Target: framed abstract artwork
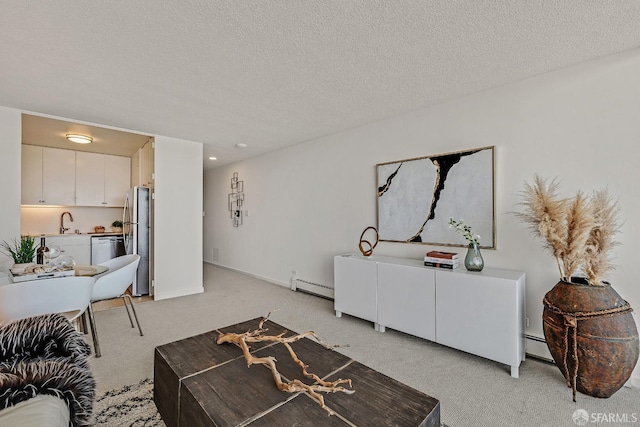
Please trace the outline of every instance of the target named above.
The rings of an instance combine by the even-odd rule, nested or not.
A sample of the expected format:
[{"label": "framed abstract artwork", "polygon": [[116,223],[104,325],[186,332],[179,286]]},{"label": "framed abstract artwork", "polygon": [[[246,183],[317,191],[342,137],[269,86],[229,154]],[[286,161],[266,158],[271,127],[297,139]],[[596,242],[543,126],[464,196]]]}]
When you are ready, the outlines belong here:
[{"label": "framed abstract artwork", "polygon": [[415,243],[450,246],[467,246],[466,240],[447,225],[450,218],[461,220],[473,229],[473,234],[480,234],[480,247],[485,248],[495,248],[494,177],[494,145],[474,149],[377,164],[377,225],[380,241]]}]

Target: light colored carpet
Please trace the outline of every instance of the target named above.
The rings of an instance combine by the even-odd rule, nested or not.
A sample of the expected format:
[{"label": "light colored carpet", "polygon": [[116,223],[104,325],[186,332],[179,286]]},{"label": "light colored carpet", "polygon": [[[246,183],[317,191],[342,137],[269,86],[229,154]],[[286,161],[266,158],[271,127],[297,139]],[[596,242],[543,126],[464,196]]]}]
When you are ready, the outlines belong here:
[{"label": "light colored carpet", "polygon": [[335,317],[332,301],[298,292],[222,268],[204,264],[204,294],[135,304],[145,336],[141,337],[130,325],[123,306],[95,313],[103,357],[89,360],[96,377],[98,393],[116,389],[153,377],[153,351],[156,346],[264,315],[273,310],[271,320],[299,332],[314,330],[327,344],[350,344],[339,351],[377,370],[440,400],[443,422],[449,426],[485,426],[489,427],[512,426],[573,426],[573,412],[584,408],[590,415],[607,414],[640,418],[640,389],[623,388],[608,399],[598,399],[578,394],[576,403],[572,402],[571,392],[555,365],[528,358],[521,366],[519,379],[510,378],[509,367],[388,329],[385,333],[375,332],[372,324],[349,316]]}]

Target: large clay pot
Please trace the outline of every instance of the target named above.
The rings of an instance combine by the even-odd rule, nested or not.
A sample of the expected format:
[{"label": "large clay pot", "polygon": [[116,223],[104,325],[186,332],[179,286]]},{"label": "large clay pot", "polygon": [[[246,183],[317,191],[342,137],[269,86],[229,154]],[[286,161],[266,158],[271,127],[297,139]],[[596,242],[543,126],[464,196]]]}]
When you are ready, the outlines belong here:
[{"label": "large clay pot", "polygon": [[544,297],[543,325],[546,341],[553,358],[563,374],[569,386],[573,388],[573,398],[575,402],[576,389],[582,393],[596,397],[607,398],[620,389],[629,378],[636,364],[639,354],[639,343],[638,332],[628,303],[608,284],[599,286],[561,281]]}]

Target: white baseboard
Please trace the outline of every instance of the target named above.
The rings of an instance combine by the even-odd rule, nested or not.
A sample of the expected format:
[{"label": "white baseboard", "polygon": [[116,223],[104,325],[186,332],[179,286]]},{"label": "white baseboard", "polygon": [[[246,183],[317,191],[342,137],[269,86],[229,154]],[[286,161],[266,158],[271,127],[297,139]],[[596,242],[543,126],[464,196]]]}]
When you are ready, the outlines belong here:
[{"label": "white baseboard", "polygon": [[154,294],[154,299],[155,301],[173,298],[185,296],[194,294],[203,293],[205,288],[202,286],[195,287],[186,289],[180,289],[179,291],[169,292],[160,292],[162,293],[156,292]]},{"label": "white baseboard", "polygon": [[271,283],[281,286],[289,288],[291,284],[267,277],[258,275],[242,270],[230,267],[216,262],[204,260],[203,262],[210,264],[241,274],[259,279]]}]

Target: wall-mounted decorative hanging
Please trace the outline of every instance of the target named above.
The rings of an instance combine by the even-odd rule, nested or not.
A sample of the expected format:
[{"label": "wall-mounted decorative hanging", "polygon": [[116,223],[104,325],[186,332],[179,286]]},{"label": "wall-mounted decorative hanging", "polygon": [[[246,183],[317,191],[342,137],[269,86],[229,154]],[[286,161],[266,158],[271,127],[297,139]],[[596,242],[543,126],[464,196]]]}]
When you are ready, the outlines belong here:
[{"label": "wall-mounted decorative hanging", "polygon": [[465,224],[473,224],[474,232],[480,235],[482,248],[495,248],[494,193],[494,146],[475,149],[378,164],[377,169],[377,216],[379,237],[381,241],[416,243],[451,246],[467,246],[466,239],[449,229],[449,218],[464,219]]},{"label": "wall-mounted decorative hanging", "polygon": [[238,180],[238,173],[234,171],[231,181],[231,193],[228,194],[228,208],[230,212],[230,218],[232,219],[234,227],[237,227],[243,223],[243,219],[242,208],[244,200],[243,181]]}]

